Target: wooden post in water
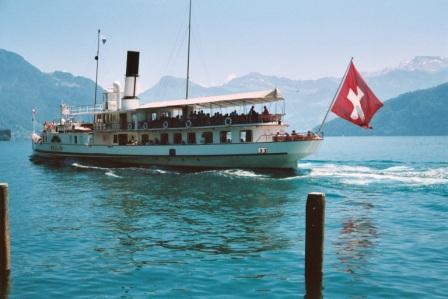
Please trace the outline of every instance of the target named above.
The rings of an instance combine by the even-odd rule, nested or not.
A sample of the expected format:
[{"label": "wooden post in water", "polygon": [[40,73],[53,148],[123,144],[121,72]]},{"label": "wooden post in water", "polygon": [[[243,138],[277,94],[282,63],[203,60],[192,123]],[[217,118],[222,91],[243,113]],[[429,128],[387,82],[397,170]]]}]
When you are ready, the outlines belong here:
[{"label": "wooden post in water", "polygon": [[323,265],[323,249],[324,233],[325,211],[325,195],[322,193],[313,193],[308,194],[306,206],[306,228],[305,251],[305,283],[306,293],[305,298],[313,299],[316,298],[322,298]]},{"label": "wooden post in water", "polygon": [[8,205],[8,184],[4,183],[0,183],[0,277],[7,277],[10,272],[10,233],[9,228]]}]

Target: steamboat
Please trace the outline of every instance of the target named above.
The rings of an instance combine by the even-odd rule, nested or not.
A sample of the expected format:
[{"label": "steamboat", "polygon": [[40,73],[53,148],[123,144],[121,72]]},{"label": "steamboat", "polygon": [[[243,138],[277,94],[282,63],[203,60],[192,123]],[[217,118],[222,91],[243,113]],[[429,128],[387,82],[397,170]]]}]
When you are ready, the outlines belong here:
[{"label": "steamboat", "polygon": [[[289,126],[284,122],[285,112],[285,101],[279,89],[254,92],[156,102],[141,104],[137,96],[139,52],[128,51],[124,93],[116,81],[112,88],[105,91],[103,103],[93,106],[84,106],[74,107],[62,104],[60,120],[51,122],[45,122],[42,132],[33,134],[32,145],[35,156],[49,158],[87,158],[136,165],[156,165],[221,168],[296,168],[299,160],[315,152],[322,141],[321,137],[313,132],[301,133],[288,130]],[[87,117],[93,118],[93,122],[78,120]]]},{"label": "steamboat", "polygon": [[[121,163],[140,166],[150,165],[211,168],[260,168],[295,169],[299,160],[315,152],[322,141],[322,137],[310,131],[303,133],[288,130],[289,126],[285,122],[285,100],[278,89],[208,97],[188,98],[189,74],[191,7],[190,1],[190,15],[186,88],[186,99],[145,103],[141,104],[138,95],[139,60],[140,53],[136,51],[127,51],[126,77],[123,91],[118,81],[113,83],[113,87],[105,91],[102,104],[96,104],[96,89],[95,93],[95,105],[78,107],[61,104],[61,116],[59,120],[44,123],[42,131],[38,133],[33,129],[32,142],[33,156],[45,159],[61,158],[91,159],[95,161]],[[100,35],[98,30],[97,71]]]}]

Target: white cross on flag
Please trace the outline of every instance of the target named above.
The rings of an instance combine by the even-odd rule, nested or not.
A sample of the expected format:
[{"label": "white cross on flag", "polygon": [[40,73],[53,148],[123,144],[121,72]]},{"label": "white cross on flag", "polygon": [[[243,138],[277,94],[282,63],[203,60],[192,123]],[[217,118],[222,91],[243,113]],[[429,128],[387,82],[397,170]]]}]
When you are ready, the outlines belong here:
[{"label": "white cross on flag", "polygon": [[342,118],[347,120],[359,126],[366,128],[370,128],[369,123],[376,111],[382,107],[383,103],[379,100],[368,86],[359,73],[351,61],[349,68],[331,110],[333,112]]}]

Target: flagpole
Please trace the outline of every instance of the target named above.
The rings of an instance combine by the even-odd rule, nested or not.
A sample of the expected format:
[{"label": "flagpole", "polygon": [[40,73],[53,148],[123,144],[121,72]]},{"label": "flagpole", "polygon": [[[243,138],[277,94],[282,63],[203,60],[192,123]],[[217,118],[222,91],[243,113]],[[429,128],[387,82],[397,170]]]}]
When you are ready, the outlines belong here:
[{"label": "flagpole", "polygon": [[343,83],[344,82],[351,64],[353,60],[353,57],[352,57],[342,78],[340,82],[336,92],[330,105],[326,113],[317,133],[318,134],[321,132],[324,127],[325,123],[326,120],[332,107],[333,107],[335,101],[339,93]]},{"label": "flagpole", "polygon": [[33,107],[32,112],[32,120],[33,134],[35,134],[35,119],[36,111]]}]

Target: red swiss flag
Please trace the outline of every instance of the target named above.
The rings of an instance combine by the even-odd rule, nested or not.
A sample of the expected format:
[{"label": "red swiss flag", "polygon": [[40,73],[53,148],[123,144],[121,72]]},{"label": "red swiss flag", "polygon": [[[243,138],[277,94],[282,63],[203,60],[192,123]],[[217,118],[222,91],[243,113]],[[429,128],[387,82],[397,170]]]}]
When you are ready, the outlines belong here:
[{"label": "red swiss flag", "polygon": [[370,128],[369,123],[376,111],[382,107],[383,103],[379,100],[368,86],[351,61],[350,65],[343,83],[331,110],[340,117],[349,121],[359,126],[366,128]]}]

